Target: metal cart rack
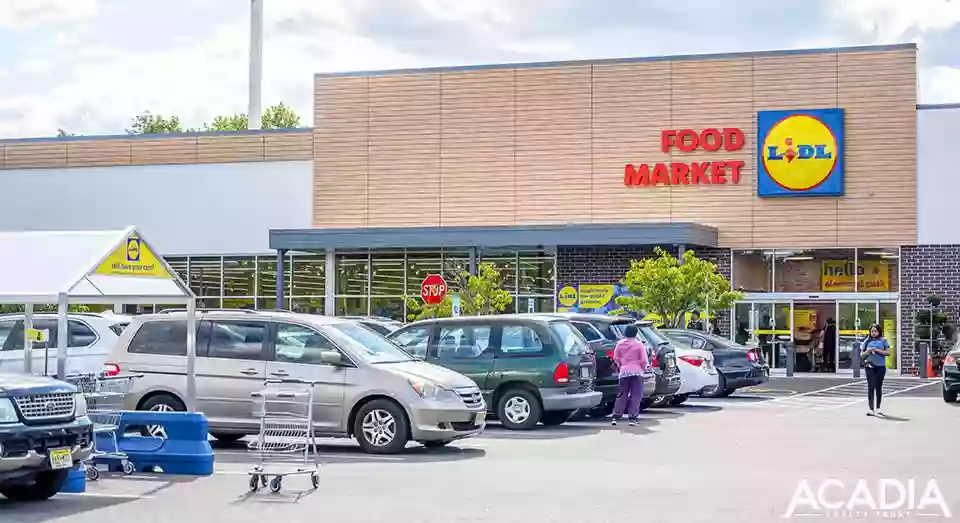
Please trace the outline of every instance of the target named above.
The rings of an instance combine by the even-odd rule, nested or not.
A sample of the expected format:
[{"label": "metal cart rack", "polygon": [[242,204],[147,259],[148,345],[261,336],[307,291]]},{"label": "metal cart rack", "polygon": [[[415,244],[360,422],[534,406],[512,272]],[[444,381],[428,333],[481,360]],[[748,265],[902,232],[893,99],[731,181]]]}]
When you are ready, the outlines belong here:
[{"label": "metal cart rack", "polygon": [[[102,374],[76,374],[67,376],[66,381],[74,384],[83,395],[87,403],[87,414],[94,425],[94,452],[91,457],[85,464],[85,476],[91,481],[99,480],[101,474],[97,464],[105,462],[119,464],[124,474],[129,475],[135,473],[135,467],[128,459],[126,454],[120,451],[117,436],[124,398],[130,391],[136,379],[142,378],[140,374],[126,374],[110,376]],[[102,448],[98,435],[105,435],[112,443]]]},{"label": "metal cart rack", "polygon": [[259,464],[250,471],[249,489],[252,493],[268,486],[273,493],[281,491],[283,478],[290,475],[309,475],[312,487],[316,489],[319,483],[316,442],[312,423],[315,382],[296,379],[265,380],[263,389],[252,394],[254,401],[254,414],[260,419],[260,429],[258,437],[247,446],[249,450],[258,454]]}]

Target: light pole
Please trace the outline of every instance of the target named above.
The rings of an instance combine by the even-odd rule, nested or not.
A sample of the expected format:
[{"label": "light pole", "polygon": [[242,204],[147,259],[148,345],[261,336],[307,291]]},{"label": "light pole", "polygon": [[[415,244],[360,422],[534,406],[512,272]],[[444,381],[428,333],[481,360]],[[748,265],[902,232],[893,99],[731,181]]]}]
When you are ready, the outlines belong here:
[{"label": "light pole", "polygon": [[261,104],[262,70],[263,24],[263,0],[251,0],[250,56],[249,61],[249,83],[248,128],[252,130],[261,129],[261,117],[262,113]]}]

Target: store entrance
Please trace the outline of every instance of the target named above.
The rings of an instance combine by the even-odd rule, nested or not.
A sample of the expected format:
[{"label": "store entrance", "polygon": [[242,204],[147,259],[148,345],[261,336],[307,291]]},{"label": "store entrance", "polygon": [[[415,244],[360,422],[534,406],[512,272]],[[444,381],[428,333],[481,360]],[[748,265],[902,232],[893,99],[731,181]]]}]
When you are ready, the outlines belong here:
[{"label": "store entrance", "polygon": [[765,302],[739,303],[735,305],[734,324],[735,341],[745,345],[749,344],[757,346],[763,359],[773,368],[784,368],[786,364],[786,356],[783,348],[786,343],[792,341],[793,326],[792,302]]}]

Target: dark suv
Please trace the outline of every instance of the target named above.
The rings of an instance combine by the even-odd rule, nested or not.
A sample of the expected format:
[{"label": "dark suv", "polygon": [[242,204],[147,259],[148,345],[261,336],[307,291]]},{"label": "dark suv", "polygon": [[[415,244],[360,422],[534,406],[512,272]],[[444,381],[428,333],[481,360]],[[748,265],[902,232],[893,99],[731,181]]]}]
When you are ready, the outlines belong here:
[{"label": "dark suv", "polygon": [[641,411],[656,403],[665,405],[680,388],[681,384],[679,371],[676,365],[675,351],[652,327],[652,321],[638,321],[629,317],[582,313],[558,313],[555,315],[570,320],[588,341],[605,349],[598,352],[597,361],[598,372],[597,389],[603,392],[603,402],[590,413],[594,416],[604,416],[612,413],[618,384],[617,372],[612,360],[612,351],[617,341],[623,337],[626,326],[633,324],[639,327],[641,339],[647,347],[654,375],[644,380],[644,399],[641,403]]},{"label": "dark suv", "polygon": [[93,452],[93,427],[86,415],[86,402],[74,386],[51,378],[12,374],[0,374],[0,493],[12,501],[36,501],[48,499],[60,491],[68,478],[69,470],[77,463],[87,460]]},{"label": "dark suv", "polygon": [[602,394],[594,389],[596,362],[593,352],[580,334],[569,321],[551,315],[525,314],[464,317],[424,320],[411,323],[387,336],[415,356],[466,375],[477,383],[490,410],[507,429],[531,430],[540,422],[546,425],[558,425],[566,422],[577,409],[592,408],[600,403]]}]

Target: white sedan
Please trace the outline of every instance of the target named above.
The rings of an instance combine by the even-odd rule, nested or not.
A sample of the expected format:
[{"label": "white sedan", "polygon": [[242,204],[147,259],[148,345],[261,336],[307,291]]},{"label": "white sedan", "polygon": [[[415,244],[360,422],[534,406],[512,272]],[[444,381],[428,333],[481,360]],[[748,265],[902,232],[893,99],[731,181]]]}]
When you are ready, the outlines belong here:
[{"label": "white sedan", "polygon": [[670,405],[677,405],[686,401],[691,394],[697,394],[702,390],[716,388],[718,384],[719,375],[713,361],[713,355],[708,351],[689,348],[679,344],[673,344],[676,354],[677,364],[681,377],[681,387],[675,395],[670,400]]}]

